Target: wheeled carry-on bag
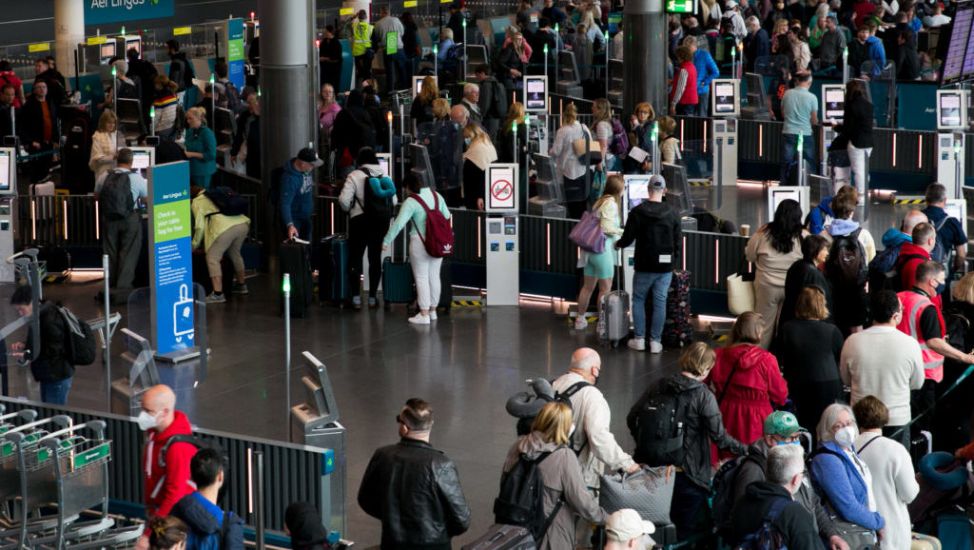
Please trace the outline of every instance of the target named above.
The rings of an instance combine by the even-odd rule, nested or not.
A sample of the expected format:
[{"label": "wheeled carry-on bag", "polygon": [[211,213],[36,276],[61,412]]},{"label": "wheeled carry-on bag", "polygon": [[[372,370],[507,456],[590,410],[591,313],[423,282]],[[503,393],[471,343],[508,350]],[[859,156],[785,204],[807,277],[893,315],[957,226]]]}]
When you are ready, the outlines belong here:
[{"label": "wheeled carry-on bag", "polygon": [[386,258],[383,262],[382,282],[383,300],[385,305],[396,303],[408,304],[414,301],[416,297],[412,271],[408,258],[408,228],[403,229],[404,234],[403,241],[405,245],[403,257],[398,260],[394,257]]},{"label": "wheeled carry-on bag", "polygon": [[[291,241],[286,241],[281,244],[279,251],[279,271],[282,276],[286,273],[290,275],[290,308],[292,317],[305,317],[313,297],[310,260],[309,255],[309,245]],[[284,310],[284,296],[282,290],[281,297],[281,310],[283,316]]]},{"label": "wheeled carry-on bag", "polygon": [[603,297],[600,309],[599,324],[599,338],[610,343],[614,348],[630,334],[630,297],[624,288],[624,278],[621,273],[621,269],[617,269],[616,272],[619,279],[619,290],[611,292]]},{"label": "wheeled carry-on bag", "polygon": [[[662,345],[668,348],[679,348],[688,345],[693,341],[693,328],[691,322],[690,291],[690,272],[683,270],[674,270],[670,287],[667,294],[666,305],[666,313],[661,340]],[[646,300],[648,306],[651,300]]]},{"label": "wheeled carry-on bag", "polygon": [[500,524],[495,524],[489,528],[486,534],[475,541],[463,546],[460,550],[536,550],[536,544],[530,532],[525,527]]},{"label": "wheeled carry-on bag", "polygon": [[321,239],[318,252],[319,290],[319,300],[321,304],[330,303],[334,305],[342,305],[359,288],[350,288],[349,274],[348,242],[345,234],[336,234]]}]

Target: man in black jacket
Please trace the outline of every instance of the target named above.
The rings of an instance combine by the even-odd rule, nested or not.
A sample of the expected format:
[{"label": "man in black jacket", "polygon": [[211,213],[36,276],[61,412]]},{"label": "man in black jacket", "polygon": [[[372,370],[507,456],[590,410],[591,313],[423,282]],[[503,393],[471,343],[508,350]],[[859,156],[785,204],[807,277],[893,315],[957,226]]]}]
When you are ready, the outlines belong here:
[{"label": "man in black jacket", "polygon": [[680,250],[681,234],[681,221],[675,210],[670,205],[662,203],[666,190],[666,183],[662,176],[655,175],[650,178],[648,199],[643,201],[629,212],[623,235],[615,245],[617,249],[623,249],[636,241],[635,260],[635,272],[633,280],[633,302],[632,306],[635,337],[628,341],[628,347],[638,351],[645,351],[646,318],[645,305],[648,294],[652,290],[653,306],[650,329],[650,353],[662,353],[661,335],[665,317],[666,297]]},{"label": "man in black jacket", "polygon": [[[33,336],[32,329],[28,330],[27,341],[13,343],[10,347],[13,352],[23,352],[30,360],[30,369],[35,380],[41,384],[41,402],[58,405],[65,405],[71,386],[75,369],[68,359],[66,348],[67,335],[65,322],[56,307],[42,302],[40,310],[40,350],[32,349]],[[16,289],[10,299],[10,303],[21,317],[33,316],[33,303],[32,288],[26,284]]]},{"label": "man in black jacket", "polygon": [[770,523],[770,529],[780,535],[785,546],[791,550],[819,550],[823,546],[814,527],[814,519],[801,503],[794,500],[794,495],[802,485],[804,476],[803,451],[799,445],[776,446],[768,453],[767,466],[767,481],[754,482],[747,488],[747,497],[739,502],[732,513],[733,531],[737,543],[759,532],[766,523]]},{"label": "man in black jacket", "polygon": [[19,113],[20,117],[17,122],[17,126],[22,144],[30,154],[45,153],[30,161],[29,173],[32,183],[42,181],[48,177],[50,168],[52,164],[52,151],[58,135],[58,107],[48,94],[49,88],[48,82],[43,80],[36,80],[32,90],[32,94]]},{"label": "man in black jacket", "polygon": [[408,400],[396,418],[399,428],[400,442],[377,450],[367,466],[358,495],[358,502],[364,511],[382,522],[381,546],[382,550],[421,548],[425,550],[450,550],[452,538],[465,532],[469,528],[470,512],[462,491],[455,465],[444,453],[433,448],[429,443],[430,433],[433,423],[433,410],[429,403],[417,398]]}]

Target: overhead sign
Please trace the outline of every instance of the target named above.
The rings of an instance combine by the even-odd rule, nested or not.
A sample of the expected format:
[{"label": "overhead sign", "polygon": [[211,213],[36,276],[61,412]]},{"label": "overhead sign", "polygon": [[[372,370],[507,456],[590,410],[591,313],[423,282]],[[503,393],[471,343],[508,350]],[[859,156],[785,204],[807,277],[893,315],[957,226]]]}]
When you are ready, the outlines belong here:
[{"label": "overhead sign", "polygon": [[174,13],[174,0],[76,0],[84,2],[85,11],[84,16],[86,25],[94,25],[148,19],[173,17]]},{"label": "overhead sign", "polygon": [[102,35],[100,36],[88,37],[86,41],[86,45],[99,45],[107,43],[109,37]]},{"label": "overhead sign", "polygon": [[354,7],[342,7],[344,8],[340,8],[339,13],[340,16],[347,16],[354,15],[355,11]]},{"label": "overhead sign", "polygon": [[44,42],[46,43],[37,43],[28,45],[28,52],[30,53],[49,52],[51,48],[50,47],[50,43]]},{"label": "overhead sign", "polygon": [[183,27],[177,27],[173,28],[173,36],[179,36],[188,35],[192,34],[192,26],[185,26]]},{"label": "overhead sign", "polygon": [[667,0],[665,7],[667,13],[676,14],[692,14],[696,12],[696,0]]},{"label": "overhead sign", "polygon": [[490,164],[486,172],[486,188],[485,193],[486,201],[485,208],[487,212],[513,212],[518,210],[517,200],[518,168],[516,164]]},{"label": "overhead sign", "polygon": [[195,347],[195,334],[192,265],[189,166],[187,161],[151,166],[149,173],[150,218],[149,223],[150,260],[151,318],[154,345],[157,355],[166,355]]},{"label": "overhead sign", "polygon": [[413,8],[417,7],[419,1],[415,0],[405,0],[403,3],[403,7],[408,9],[409,8]]}]

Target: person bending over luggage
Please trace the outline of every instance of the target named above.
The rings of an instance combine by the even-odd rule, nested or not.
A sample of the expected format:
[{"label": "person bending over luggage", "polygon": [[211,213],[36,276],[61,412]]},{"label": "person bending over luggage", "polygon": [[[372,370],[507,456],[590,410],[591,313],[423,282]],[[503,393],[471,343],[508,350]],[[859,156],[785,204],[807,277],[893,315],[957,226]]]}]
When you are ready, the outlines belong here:
[{"label": "person bending over luggage", "polygon": [[428,325],[437,319],[436,307],[440,299],[441,286],[440,269],[444,258],[431,256],[427,251],[425,244],[428,212],[439,211],[446,220],[450,220],[451,214],[443,196],[426,186],[425,182],[412,173],[405,177],[405,184],[410,194],[403,203],[395,220],[383,238],[383,250],[388,250],[396,236],[409,224],[409,258],[415,281],[419,313],[408,319],[411,324]]},{"label": "person bending over luggage", "polygon": [[218,450],[210,448],[204,448],[197,451],[190,464],[191,478],[197,490],[181,499],[173,508],[171,515],[181,520],[190,528],[186,544],[187,550],[205,550],[213,548],[224,550],[240,550],[244,548],[242,519],[232,512],[222,510],[219,504],[219,497],[226,475],[224,459]]},{"label": "person bending over luggage", "polygon": [[217,188],[207,193],[195,186],[196,194],[191,203],[191,209],[194,223],[192,243],[192,248],[197,249],[202,246],[205,251],[207,268],[213,289],[212,293],[206,298],[207,303],[222,303],[226,301],[223,285],[223,274],[221,262],[225,254],[233,264],[234,278],[231,293],[244,295],[249,293],[246,283],[244,262],[241,253],[241,248],[249,233],[250,221],[246,215],[225,215],[208,195],[220,193],[222,196],[224,188]]},{"label": "person bending over luggage", "polygon": [[327,532],[322,524],[321,515],[313,505],[305,502],[296,502],[289,505],[285,512],[285,531],[290,536],[291,547],[295,550],[330,550],[331,546],[327,540]]},{"label": "person bending over luggage", "polygon": [[422,399],[412,398],[407,401],[396,417],[400,439],[398,443],[380,448],[373,455],[364,473],[358,496],[358,503],[366,513],[382,522],[381,548],[421,548],[431,550],[450,550],[450,539],[466,532],[470,521],[470,512],[462,491],[456,466],[444,453],[432,447],[429,442],[434,419],[432,406]]},{"label": "person bending over luggage", "polygon": [[741,500],[733,511],[733,531],[738,542],[762,536],[762,531],[769,531],[780,535],[785,548],[799,550],[821,550],[822,544],[814,527],[814,518],[795,496],[804,484],[804,472],[803,449],[796,445],[775,446],[768,452],[766,471],[767,480],[754,482],[746,489],[747,498]]},{"label": "person bending over luggage", "polygon": [[[522,469],[535,462],[544,487],[539,511],[534,503],[528,503],[544,517],[548,530],[534,534],[539,543],[538,550],[557,550],[575,547],[575,515],[592,524],[604,524],[607,514],[599,505],[599,501],[588,491],[581,467],[570,444],[573,425],[572,407],[560,401],[553,401],[544,406],[532,424],[532,432],[519,438],[509,451],[503,469],[505,480],[517,466]],[[501,490],[497,503],[509,505],[515,504],[505,490],[507,483],[502,479]],[[496,523],[505,523],[508,516],[498,509],[507,510],[507,506],[495,506]]]},{"label": "person bending over luggage", "polygon": [[[802,429],[794,415],[785,411],[775,411],[765,419],[763,427],[763,436],[750,446],[746,459],[742,461],[734,478],[734,495],[733,504],[735,508],[743,501],[749,487],[754,483],[768,481],[768,456],[770,451],[780,446],[800,446],[799,435]],[[801,484],[793,494],[793,498],[802,505],[811,516],[810,520],[814,529],[823,540],[827,541],[831,550],[849,550],[848,546],[839,535],[832,520],[822,504],[809,479],[804,477]]]},{"label": "person bending over luggage", "polygon": [[[602,253],[582,252],[585,261],[583,285],[578,296],[578,310],[574,328],[578,330],[584,330],[589,326],[585,316],[592,294],[598,284],[599,290],[597,306],[601,319],[602,303],[611,290],[616,268],[616,260],[618,253],[614,245],[623,232],[621,225],[621,198],[625,188],[623,177],[619,175],[614,175],[607,178],[606,185],[603,194],[592,207],[592,211],[599,219],[600,228],[605,237],[605,247]],[[599,330],[600,335],[605,329],[600,323]]]},{"label": "person bending over luggage", "polygon": [[[33,336],[32,327],[28,328],[27,339],[23,342],[17,342],[10,345],[11,351],[18,353],[23,352],[30,361],[31,374],[40,385],[42,402],[57,405],[66,405],[75,369],[68,359],[66,348],[69,338],[64,320],[56,308],[42,303],[40,309],[40,350],[32,349]],[[33,315],[32,286],[22,285],[17,287],[10,299],[10,303],[20,317],[27,317]]]},{"label": "person bending over luggage", "polygon": [[[875,544],[872,531],[882,541],[886,520],[877,512],[870,481],[872,475],[868,466],[858,455],[855,446],[859,433],[852,410],[849,406],[837,403],[830,406],[824,411],[816,430],[819,447],[812,455],[810,468],[813,482],[836,515],[837,521],[853,525],[851,531],[856,532],[862,531],[862,538]],[[859,541],[850,541],[848,533],[845,538],[852,548],[860,548]]]},{"label": "person bending over luggage", "polygon": [[312,215],[314,211],[314,187],[313,170],[324,163],[312,148],[304,148],[292,159],[284,165],[280,185],[280,207],[281,219],[289,239],[298,238],[310,242],[312,238]]},{"label": "person bending over luggage", "polygon": [[[672,465],[678,467],[670,516],[681,540],[701,530],[709,496],[712,476],[711,455],[711,440],[717,443],[718,448],[731,450],[736,455],[744,455],[748,448],[726,432],[716,398],[704,383],[716,361],[716,353],[704,342],[695,342],[686,348],[679,358],[680,372],[671,375],[650,387],[631,409],[627,417],[627,425],[636,441],[635,461],[653,466]],[[651,426],[669,425],[665,430],[673,435],[668,439],[660,438]]]}]

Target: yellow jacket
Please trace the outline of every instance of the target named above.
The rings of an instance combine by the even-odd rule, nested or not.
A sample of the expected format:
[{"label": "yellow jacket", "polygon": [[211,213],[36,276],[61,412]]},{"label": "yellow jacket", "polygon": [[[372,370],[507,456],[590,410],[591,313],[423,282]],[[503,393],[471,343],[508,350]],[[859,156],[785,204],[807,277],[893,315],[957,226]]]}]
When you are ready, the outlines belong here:
[{"label": "yellow jacket", "polygon": [[243,215],[233,216],[222,215],[216,206],[204,193],[200,193],[191,203],[191,210],[194,222],[192,245],[193,249],[199,248],[201,243],[204,245],[204,250],[208,249],[217,238],[229,229],[237,225],[250,223],[249,217]]},{"label": "yellow jacket", "polygon": [[353,33],[352,52],[353,57],[363,55],[371,46],[373,30],[373,25],[366,21],[359,21],[352,24]]}]

